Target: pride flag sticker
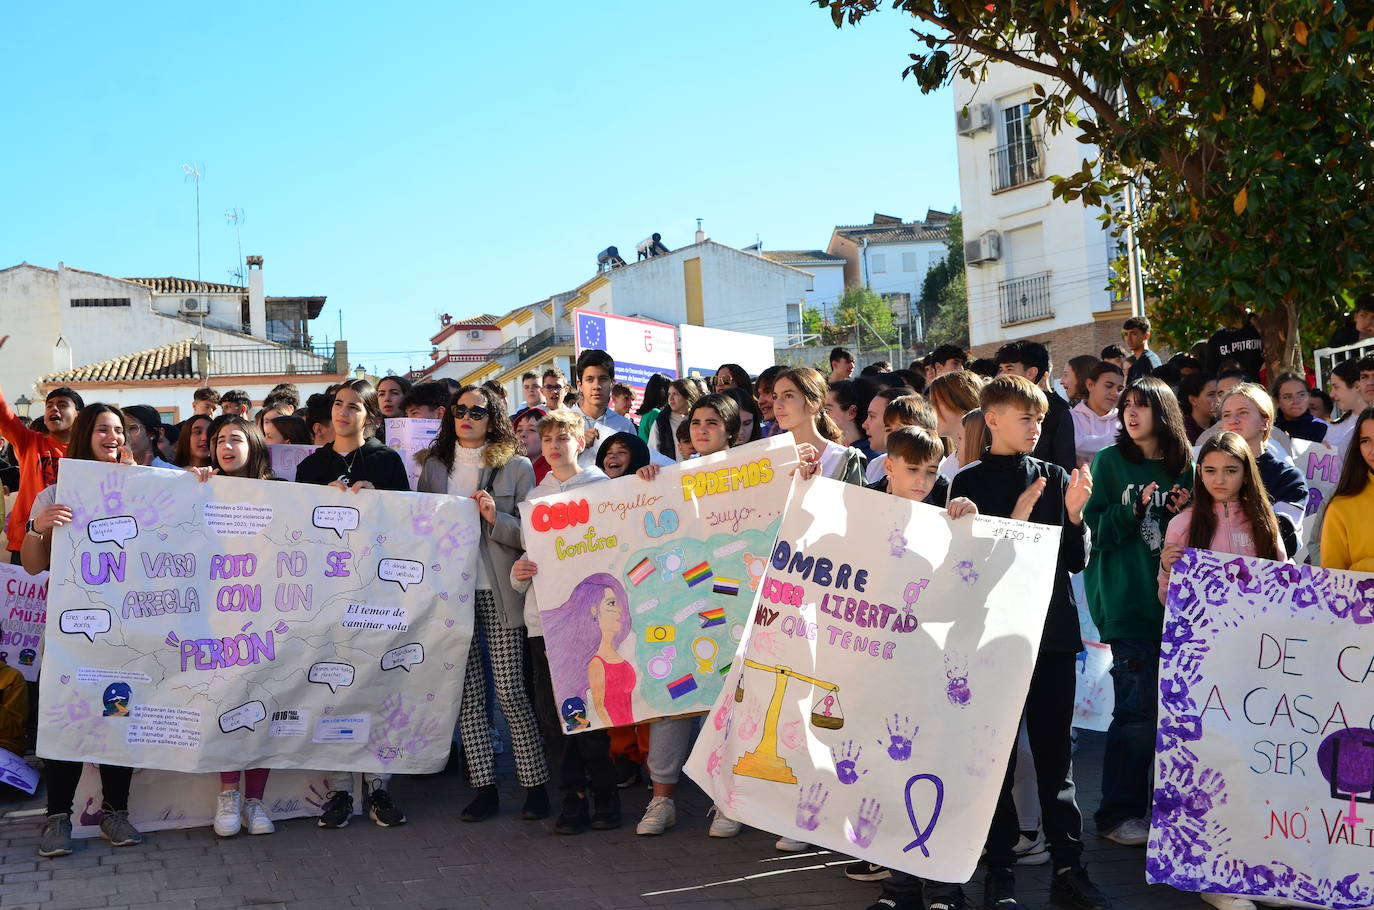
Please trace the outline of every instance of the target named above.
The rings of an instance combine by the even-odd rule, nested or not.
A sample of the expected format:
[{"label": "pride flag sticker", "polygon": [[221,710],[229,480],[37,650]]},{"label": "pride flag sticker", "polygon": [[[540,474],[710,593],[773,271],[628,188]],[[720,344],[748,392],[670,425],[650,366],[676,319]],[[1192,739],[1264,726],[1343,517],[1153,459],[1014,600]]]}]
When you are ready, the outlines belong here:
[{"label": "pride flag sticker", "polygon": [[708,562],[705,561],[692,568],[683,572],[683,577],[687,582],[689,586],[695,586],[713,577],[713,574]]},{"label": "pride flag sticker", "polygon": [[654,569],[651,560],[646,557],[626,572],[627,576],[636,587],[653,574]]},{"label": "pride flag sticker", "polygon": [[667,683],[666,687],[671,697],[675,700],[693,691],[697,690],[698,686],[693,674],[690,673],[674,681]]},{"label": "pride flag sticker", "polygon": [[733,596],[737,596],[740,589],[740,583],[738,579],[729,578],[717,576],[714,580],[713,585],[713,593]]},{"label": "pride flag sticker", "polygon": [[702,622],[701,628],[709,628],[725,624],[725,609],[719,607],[708,610],[699,612]]}]

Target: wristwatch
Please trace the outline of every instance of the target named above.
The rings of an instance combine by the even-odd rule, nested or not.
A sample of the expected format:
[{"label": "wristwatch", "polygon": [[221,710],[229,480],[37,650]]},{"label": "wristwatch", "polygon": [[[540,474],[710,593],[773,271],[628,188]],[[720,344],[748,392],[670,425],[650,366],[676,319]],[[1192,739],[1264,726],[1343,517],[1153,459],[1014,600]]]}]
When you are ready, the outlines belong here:
[{"label": "wristwatch", "polygon": [[42,538],[42,532],[38,531],[36,528],[34,519],[30,518],[26,523],[25,528],[27,534]]}]

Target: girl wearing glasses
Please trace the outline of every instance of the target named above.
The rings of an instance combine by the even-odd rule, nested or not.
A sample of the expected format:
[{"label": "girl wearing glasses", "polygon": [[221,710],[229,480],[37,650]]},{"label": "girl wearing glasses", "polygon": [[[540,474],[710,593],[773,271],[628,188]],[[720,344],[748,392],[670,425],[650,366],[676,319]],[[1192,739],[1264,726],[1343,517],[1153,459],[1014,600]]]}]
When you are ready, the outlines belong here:
[{"label": "girl wearing glasses", "polygon": [[[518,779],[527,792],[521,816],[529,821],[548,817],[547,765],[535,717],[524,686],[524,598],[511,587],[511,567],[523,550],[518,506],[536,483],[529,459],[518,455],[514,431],[501,406],[485,389],[471,385],[460,388],[432,445],[424,455],[417,491],[466,496],[476,500],[481,518],[481,536],[475,588],[475,629],[482,633],[499,703],[510,729]],[[475,799],[461,812],[462,821],[478,822],[497,812],[498,802],[486,704],[486,682],[478,637],[475,633],[468,654],[460,712],[460,727]]]}]

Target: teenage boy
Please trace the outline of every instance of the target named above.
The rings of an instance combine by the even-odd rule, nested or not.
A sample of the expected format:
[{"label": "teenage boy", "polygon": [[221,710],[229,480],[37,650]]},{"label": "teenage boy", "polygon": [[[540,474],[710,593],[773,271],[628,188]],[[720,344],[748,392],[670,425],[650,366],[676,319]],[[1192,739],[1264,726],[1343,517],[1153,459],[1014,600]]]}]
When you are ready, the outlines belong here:
[{"label": "teenage boy", "polygon": [[541,390],[544,400],[544,406],[547,410],[552,411],[563,407],[564,397],[569,389],[566,376],[559,367],[551,366],[542,373]]},{"label": "teenage boy", "polygon": [[450,391],[444,383],[434,382],[422,382],[413,386],[403,397],[401,407],[406,417],[413,419],[445,419],[451,399]]},{"label": "teenage boy", "polygon": [[853,372],[854,364],[854,358],[851,352],[842,347],[835,347],[830,354],[830,374],[828,382],[834,382],[850,378]]},{"label": "teenage boy", "polygon": [[527,372],[522,375],[521,382],[522,395],[525,403],[525,408],[537,407],[542,408],[545,404],[541,393],[540,378],[535,372]]},{"label": "teenage boy", "polygon": [[1099,360],[1112,363],[1123,370],[1123,376],[1127,366],[1127,352],[1120,344],[1110,344],[1103,348]]},{"label": "teenage boy", "polygon": [[1148,344],[1151,332],[1151,325],[1149,319],[1143,316],[1134,316],[1124,321],[1122,329],[1123,341],[1133,357],[1133,361],[1127,374],[1128,383],[1136,379],[1152,375],[1154,371],[1162,365],[1162,361],[1157,354],[1148,348]]},{"label": "teenage boy", "polygon": [[178,470],[175,465],[169,463],[159,456],[159,446],[164,430],[160,416],[154,408],[148,405],[132,405],[123,408],[126,444],[136,464],[151,467]]},{"label": "teenage boy", "polygon": [[220,400],[219,395],[213,388],[203,387],[196,390],[193,394],[192,412],[197,415],[215,416],[215,412]]},{"label": "teenage boy", "polygon": [[1254,323],[1252,314],[1246,313],[1238,320],[1234,320],[1213,334],[1206,343],[1204,370],[1216,376],[1227,361],[1234,361],[1248,374],[1258,378],[1264,365],[1263,338]]},{"label": "teenage boy", "polygon": [[934,376],[927,374],[927,383],[938,376],[964,369],[965,365],[968,361],[967,353],[957,345],[945,344],[937,347],[930,356],[933,368]]},{"label": "teenage boy", "polygon": [[618,432],[637,433],[637,429],[629,419],[609,409],[611,390],[615,380],[615,362],[605,350],[587,349],[577,357],[575,372],[579,400],[578,407],[585,424],[584,448],[578,458],[584,468],[594,465],[599,440]]},{"label": "teenage boy", "polygon": [[1357,297],[1352,317],[1331,336],[1329,347],[1341,347],[1362,342],[1374,337],[1374,292],[1366,292]]},{"label": "teenage boy", "polygon": [[246,418],[250,417],[251,399],[244,389],[232,389],[222,395],[219,402],[221,414],[242,416]]},{"label": "teenage boy", "polygon": [[[552,772],[558,779],[563,795],[562,809],[553,829],[559,834],[576,835],[588,829],[609,830],[621,826],[621,812],[616,770],[610,755],[610,736],[605,728],[568,735],[555,698],[545,647],[541,618],[532,581],[539,568],[523,554],[512,566],[511,581],[515,591],[525,594],[524,615],[532,663],[535,713],[540,725]],[[562,493],[587,484],[609,480],[596,466],[584,467],[579,463],[586,435],[583,421],[569,410],[555,410],[542,418],[538,426],[543,454],[550,467],[543,480],[530,491],[527,500]],[[589,792],[596,811],[590,811]]]},{"label": "teenage boy", "polygon": [[1361,358],[1358,364],[1360,375],[1360,392],[1365,402],[1374,402],[1374,356],[1366,356]]},{"label": "teenage boy", "polygon": [[[970,499],[982,514],[1060,526],[1062,530],[1057,566],[1038,656],[1025,697],[1023,719],[1035,767],[1041,815],[1054,870],[1050,892],[1051,902],[1071,910],[1110,910],[1111,905],[1090,880],[1082,864],[1082,816],[1076,803],[1072,771],[1071,731],[1075,698],[1076,656],[1083,648],[1076,606],[1071,592],[1070,575],[1084,570],[1090,546],[1082,514],[1092,490],[1091,474],[1085,467],[1068,474],[1061,467],[1032,457],[1048,405],[1044,393],[1023,376],[1005,375],[990,381],[981,392],[980,405],[992,444],[980,460],[961,470],[951,482],[950,497]],[[987,873],[982,907],[998,910],[1018,910],[1014,890],[1015,848],[1020,832],[1012,791],[1017,753],[1013,747],[986,844]]]},{"label": "teenage boy", "polygon": [[633,420],[629,416],[633,401],[633,391],[628,385],[621,383],[616,383],[612,385],[611,398],[613,411],[621,416]]},{"label": "teenage boy", "polygon": [[331,443],[335,437],[332,424],[332,406],[333,392],[310,394],[306,404],[306,420],[312,435],[312,444],[318,447]]},{"label": "teenage boy", "polygon": [[[935,434],[932,415],[932,429],[914,425],[895,426],[886,434],[887,456],[883,461],[885,475],[882,485],[885,491],[897,497],[944,508],[949,482],[937,472],[944,454],[943,445]],[[929,910],[966,910],[966,899],[960,884],[921,879],[916,876],[859,860],[846,866],[845,876],[858,881],[883,881],[882,895],[868,910],[923,910],[928,904]],[[977,508],[968,499],[950,504],[951,514],[976,514]],[[913,400],[920,401],[915,395],[891,401],[888,408]]]},{"label": "teenage boy", "polygon": [[1040,342],[1020,340],[1003,345],[996,354],[999,375],[1017,375],[1026,378],[1047,394],[1048,410],[1043,421],[1040,439],[1033,454],[1036,458],[1059,465],[1069,472],[1080,464],[1075,451],[1075,429],[1069,406],[1063,398],[1049,391],[1050,359],[1048,349]]},{"label": "teenage boy", "polygon": [[58,459],[64,457],[73,422],[84,403],[80,395],[69,387],[58,387],[46,395],[43,421],[48,433],[41,433],[30,428],[26,420],[16,415],[0,391],[0,434],[12,444],[15,457],[20,468],[20,482],[13,509],[9,516],[7,528],[7,545],[13,564],[19,564],[19,558],[33,501],[42,490],[57,482]]}]

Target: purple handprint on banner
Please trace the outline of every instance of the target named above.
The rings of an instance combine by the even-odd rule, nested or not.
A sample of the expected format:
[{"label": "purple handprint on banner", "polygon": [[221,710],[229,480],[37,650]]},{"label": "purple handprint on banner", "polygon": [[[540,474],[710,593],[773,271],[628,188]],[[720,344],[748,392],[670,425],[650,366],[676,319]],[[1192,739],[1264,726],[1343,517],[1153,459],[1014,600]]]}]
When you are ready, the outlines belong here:
[{"label": "purple handprint on banner", "polygon": [[861,800],[857,819],[852,823],[847,819],[845,825],[847,839],[861,848],[866,848],[872,844],[883,817],[881,806],[876,798],[866,799]]},{"label": "purple handprint on banner", "polygon": [[828,798],[828,791],[822,784],[816,783],[807,788],[798,787],[799,793],[796,814],[796,823],[799,828],[808,831],[815,831],[820,825],[820,814],[825,803]]},{"label": "purple handprint on banner", "polygon": [[850,785],[854,784],[862,774],[868,774],[867,768],[861,771],[856,767],[862,752],[862,746],[856,746],[853,740],[848,740],[841,744],[839,751],[831,750],[837,776],[841,784]]},{"label": "purple handprint on banner", "polygon": [[912,742],[920,726],[910,726],[910,732],[906,731],[911,722],[909,717],[904,717],[894,714],[891,720],[886,722],[886,727],[888,735],[888,742],[878,741],[879,745],[885,747],[888,754],[894,761],[904,761],[910,758],[912,749]]}]

